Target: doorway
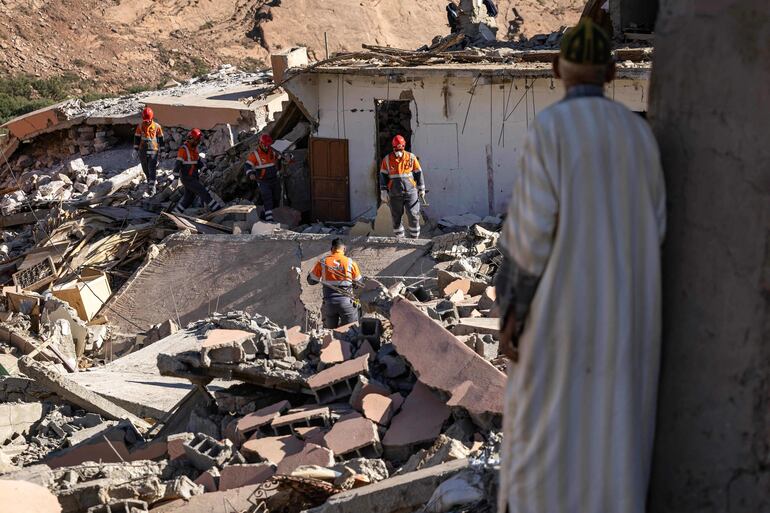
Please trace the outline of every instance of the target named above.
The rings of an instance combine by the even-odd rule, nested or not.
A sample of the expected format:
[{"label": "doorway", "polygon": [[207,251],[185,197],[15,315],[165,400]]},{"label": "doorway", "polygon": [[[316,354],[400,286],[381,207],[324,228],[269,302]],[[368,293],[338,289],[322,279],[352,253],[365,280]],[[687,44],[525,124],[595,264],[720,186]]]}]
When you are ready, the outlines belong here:
[{"label": "doorway", "polygon": [[411,109],[411,100],[375,100],[376,125],[377,135],[377,169],[379,169],[379,164],[392,150],[392,138],[399,134],[405,138],[406,142],[406,150],[411,151],[412,132],[411,123],[412,116]]}]

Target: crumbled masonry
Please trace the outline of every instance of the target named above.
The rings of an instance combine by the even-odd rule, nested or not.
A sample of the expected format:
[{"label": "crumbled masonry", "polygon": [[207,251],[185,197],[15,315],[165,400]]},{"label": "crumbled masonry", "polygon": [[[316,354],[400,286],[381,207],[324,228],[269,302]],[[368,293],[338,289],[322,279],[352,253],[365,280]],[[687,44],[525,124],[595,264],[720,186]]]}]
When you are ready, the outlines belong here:
[{"label": "crumbled masonry", "polygon": [[[242,512],[316,513],[494,511],[494,480],[500,443],[505,360],[499,354],[499,316],[492,283],[503,256],[497,248],[503,218],[462,213],[440,219],[424,219],[421,240],[394,239],[389,217],[369,212],[350,222],[313,222],[309,159],[310,120],[265,73],[245,73],[227,66],[206,76],[162,91],[85,104],[74,100],[29,115],[24,136],[0,140],[0,191],[0,482],[49,490],[63,513]],[[197,122],[202,110],[181,101],[191,94],[238,97],[216,115],[239,113],[235,121],[202,127],[208,164],[201,181],[226,207],[213,212],[196,203],[181,213],[174,210],[184,190],[172,173],[176,153],[190,127],[181,122],[164,126],[166,143],[160,150],[156,193],[149,187],[138,161],[132,161],[130,141],[139,111],[150,96],[159,108],[183,108]],[[331,330],[322,328],[320,288],[305,284],[304,276],[336,237],[341,237],[367,277],[356,293],[363,313],[360,321]],[[472,35],[456,34],[415,52],[369,46],[363,55],[337,55],[326,65],[376,60],[421,66],[425,59],[502,62],[518,60],[523,49],[557,45],[560,34],[521,43],[516,57],[489,41],[489,31],[477,23]],[[264,222],[260,194],[241,174],[242,163],[262,133],[270,133],[286,156],[283,205],[274,210],[275,223]],[[443,503],[446,488],[458,502]],[[477,43],[483,50],[452,48]]]}]

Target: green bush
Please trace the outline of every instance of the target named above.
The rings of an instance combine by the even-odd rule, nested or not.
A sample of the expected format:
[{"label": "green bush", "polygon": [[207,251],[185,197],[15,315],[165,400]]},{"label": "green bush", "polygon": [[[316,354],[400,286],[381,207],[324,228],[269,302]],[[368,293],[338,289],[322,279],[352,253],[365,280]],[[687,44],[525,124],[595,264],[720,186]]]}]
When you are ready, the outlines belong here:
[{"label": "green bush", "polygon": [[10,119],[63,100],[70,96],[73,89],[78,89],[81,84],[80,80],[76,75],[66,74],[61,76],[41,79],[25,75],[6,76],[0,78],[0,123],[4,123]]}]

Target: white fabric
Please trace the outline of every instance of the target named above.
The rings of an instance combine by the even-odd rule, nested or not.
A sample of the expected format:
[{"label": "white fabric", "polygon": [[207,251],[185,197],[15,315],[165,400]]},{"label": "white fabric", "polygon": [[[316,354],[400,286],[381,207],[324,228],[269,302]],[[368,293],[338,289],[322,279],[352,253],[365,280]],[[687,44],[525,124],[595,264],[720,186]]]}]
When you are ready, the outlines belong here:
[{"label": "white fabric", "polygon": [[520,361],[510,365],[506,402],[499,511],[503,513],[506,499],[512,513],[644,513],[655,420],[661,325],[660,248],[665,232],[665,190],[657,145],[645,120],[619,104],[600,97],[565,100],[541,112],[529,133],[517,175],[501,245],[521,269],[540,278],[519,345]]}]

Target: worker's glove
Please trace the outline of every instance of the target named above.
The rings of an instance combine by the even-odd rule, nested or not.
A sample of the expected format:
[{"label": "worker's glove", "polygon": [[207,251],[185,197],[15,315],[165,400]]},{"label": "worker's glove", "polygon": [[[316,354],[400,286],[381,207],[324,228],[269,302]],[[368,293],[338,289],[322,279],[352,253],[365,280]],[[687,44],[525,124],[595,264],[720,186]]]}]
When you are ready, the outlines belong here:
[{"label": "worker's glove", "polygon": [[254,181],[258,180],[256,174],[249,174],[248,176],[249,180]]},{"label": "worker's glove", "polygon": [[389,203],[389,195],[388,191],[384,190],[381,190],[380,194],[380,198],[382,203]]},{"label": "worker's glove", "polygon": [[133,149],[131,153],[131,160],[137,160],[138,156],[138,153],[136,149]]},{"label": "worker's glove", "polygon": [[418,192],[418,196],[421,202],[425,203],[426,201],[426,193],[423,189]]}]

